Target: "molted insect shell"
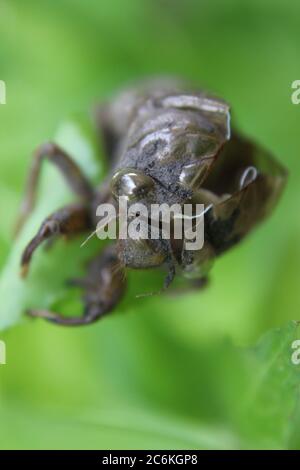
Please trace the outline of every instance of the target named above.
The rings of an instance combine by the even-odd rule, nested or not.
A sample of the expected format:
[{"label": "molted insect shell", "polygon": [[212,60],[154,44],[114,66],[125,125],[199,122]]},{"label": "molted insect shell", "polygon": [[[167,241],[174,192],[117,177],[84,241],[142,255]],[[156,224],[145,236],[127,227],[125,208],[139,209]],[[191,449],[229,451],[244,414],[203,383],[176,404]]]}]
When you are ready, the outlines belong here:
[{"label": "molted insect shell", "polygon": [[198,189],[203,181],[207,175],[210,166],[214,158],[203,158],[202,160],[191,163],[183,167],[182,171],[179,177],[180,183],[184,186],[190,188],[194,190]]},{"label": "molted insect shell", "polygon": [[153,179],[142,171],[137,169],[124,168],[117,171],[113,176],[111,182],[111,190],[115,198],[116,197],[125,196],[130,200],[134,200],[139,199],[149,194],[149,191],[154,187],[154,183]]},{"label": "molted insect shell", "polygon": [[[206,242],[201,250],[193,251],[194,252],[188,251],[190,252],[183,251],[183,276],[187,279],[198,279],[204,276],[206,276],[212,265],[215,254],[213,247],[207,242]],[[186,262],[189,255],[191,258],[192,262],[188,263]],[[185,249],[185,242],[184,244],[184,251]]]}]

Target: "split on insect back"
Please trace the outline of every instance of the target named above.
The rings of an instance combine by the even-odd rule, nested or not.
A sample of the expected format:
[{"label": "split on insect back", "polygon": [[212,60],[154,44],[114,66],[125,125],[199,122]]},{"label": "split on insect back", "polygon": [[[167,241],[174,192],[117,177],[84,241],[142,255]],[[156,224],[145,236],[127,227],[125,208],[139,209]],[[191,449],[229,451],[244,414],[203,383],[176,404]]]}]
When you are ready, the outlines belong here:
[{"label": "split on insect back", "polygon": [[[96,188],[92,185],[70,156],[55,144],[49,143],[40,146],[34,155],[18,223],[19,231],[34,206],[42,161],[47,159],[59,169],[76,198],[74,203],[58,210],[43,221],[37,233],[25,248],[21,261],[23,277],[27,272],[35,251],[41,244],[58,236],[70,237],[83,233],[107,237],[113,226],[114,239],[89,265],[86,278],[73,280],[72,283],[83,288],[83,316],[68,317],[45,309],[27,311],[30,316],[44,318],[57,324],[74,326],[90,324],[114,309],[126,291],[126,270],[158,267],[167,270],[163,290],[168,287],[176,275],[184,276],[194,285],[204,285],[213,260],[240,241],[261,221],[272,212],[281,194],[287,177],[287,171],[264,150],[231,128],[229,105],[223,101],[178,80],[156,80],[148,81],[119,93],[112,102],[97,107],[96,122],[104,143],[110,170],[105,181]],[[201,243],[194,243],[199,233],[201,228]]]}]

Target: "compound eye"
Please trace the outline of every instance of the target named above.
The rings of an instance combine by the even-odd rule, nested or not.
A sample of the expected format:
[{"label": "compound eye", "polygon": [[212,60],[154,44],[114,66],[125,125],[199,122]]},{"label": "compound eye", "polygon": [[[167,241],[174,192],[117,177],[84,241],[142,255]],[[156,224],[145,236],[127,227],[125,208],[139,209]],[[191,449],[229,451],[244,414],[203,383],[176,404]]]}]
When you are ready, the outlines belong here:
[{"label": "compound eye", "polygon": [[129,201],[130,200],[135,200],[140,199],[148,195],[154,186],[154,182],[152,178],[144,173],[143,171],[136,169],[125,168],[117,171],[113,176],[111,182],[111,189],[114,197],[117,198],[121,196],[127,197]]}]

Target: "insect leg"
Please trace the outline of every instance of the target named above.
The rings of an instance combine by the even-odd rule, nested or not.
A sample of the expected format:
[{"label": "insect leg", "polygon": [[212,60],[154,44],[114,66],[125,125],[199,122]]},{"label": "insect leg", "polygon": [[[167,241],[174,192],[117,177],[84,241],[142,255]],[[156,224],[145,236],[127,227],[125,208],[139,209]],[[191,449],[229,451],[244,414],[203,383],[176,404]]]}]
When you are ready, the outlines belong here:
[{"label": "insect leg", "polygon": [[35,250],[45,241],[51,240],[58,235],[69,237],[90,229],[92,225],[90,218],[90,214],[87,208],[81,204],[73,204],[60,209],[49,216],[45,219],[37,233],[29,243],[24,251],[21,259],[22,275],[24,276],[27,274],[28,268]]},{"label": "insect leg", "polygon": [[16,233],[18,233],[34,207],[36,199],[37,188],[41,172],[41,168],[43,160],[47,160],[53,163],[61,172],[71,188],[82,200],[87,201],[93,196],[94,192],[91,184],[78,166],[67,153],[62,150],[59,146],[54,143],[49,142],[41,145],[35,152],[32,165],[29,174],[25,190],[25,195],[21,206],[19,215],[16,226]]},{"label": "insect leg", "polygon": [[87,325],[93,323],[105,314],[109,313],[119,302],[125,291],[126,285],[124,281],[124,274],[117,255],[116,246],[110,245],[97,257],[90,264],[87,279],[75,280],[74,284],[83,288],[84,311],[82,316],[65,316],[58,313],[47,310],[30,310],[26,313],[32,317],[39,317],[60,325],[73,326]]}]

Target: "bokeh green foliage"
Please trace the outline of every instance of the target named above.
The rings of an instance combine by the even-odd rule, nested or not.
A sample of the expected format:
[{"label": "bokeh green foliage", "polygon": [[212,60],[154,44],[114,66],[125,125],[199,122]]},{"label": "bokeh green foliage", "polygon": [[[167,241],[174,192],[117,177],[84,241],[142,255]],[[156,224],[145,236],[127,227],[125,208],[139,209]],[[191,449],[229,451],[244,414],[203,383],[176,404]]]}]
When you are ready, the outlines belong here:
[{"label": "bokeh green foliage", "polygon": [[[0,4],[0,78],[7,83],[7,105],[0,107],[1,197],[0,237],[0,261],[4,271],[1,280],[0,325],[15,324],[0,334],[7,344],[8,364],[0,367],[0,448],[248,448],[300,448],[300,411],[298,407],[299,369],[290,362],[290,345],[299,335],[296,324],[289,321],[299,319],[300,298],[298,285],[300,254],[298,243],[300,228],[298,215],[300,158],[299,133],[300,107],[290,104],[291,82],[299,77],[299,1],[237,1],[115,0],[108,2],[74,0],[42,1],[2,0]],[[60,242],[49,253],[38,253],[31,289],[24,300],[13,267],[17,265],[15,256],[22,246],[12,242],[12,228],[32,150],[36,145],[57,135],[77,158],[89,175],[98,178],[103,174],[104,156],[98,151],[99,168],[89,162],[78,139],[91,146],[91,132],[76,115],[87,115],[93,103],[107,97],[129,81],[155,74],[174,74],[193,79],[227,99],[233,105],[234,119],[242,130],[273,151],[290,171],[288,186],[278,208],[270,219],[240,246],[219,260],[211,272],[211,285],[205,291],[176,297],[166,296],[135,300],[134,291],[144,292],[157,275],[129,275],[130,293],[116,312],[94,326],[70,331],[40,322],[30,322],[18,316],[27,304],[51,304],[58,308],[78,310],[78,292],[69,293],[60,282],[64,276],[82,268],[80,261],[86,254],[79,253],[80,239],[67,246]],[[55,191],[44,184],[39,208],[27,229],[33,231],[39,223],[39,216],[69,196],[59,176],[45,164],[46,184],[50,173],[55,180]],[[88,250],[98,249],[94,242]],[[263,335],[256,348],[251,347]]]}]

